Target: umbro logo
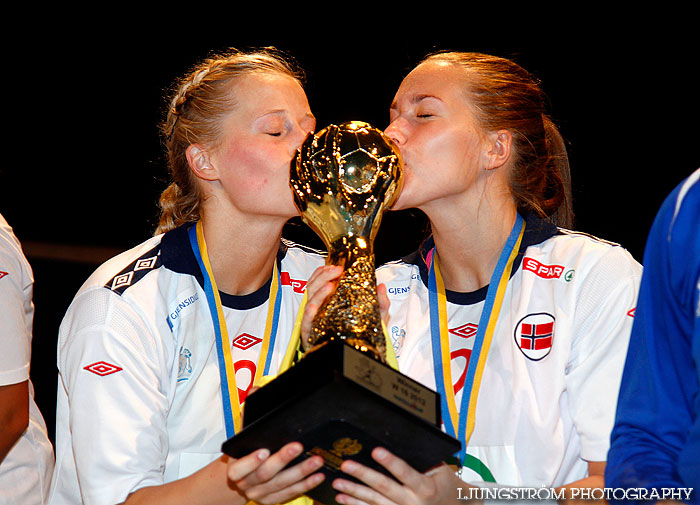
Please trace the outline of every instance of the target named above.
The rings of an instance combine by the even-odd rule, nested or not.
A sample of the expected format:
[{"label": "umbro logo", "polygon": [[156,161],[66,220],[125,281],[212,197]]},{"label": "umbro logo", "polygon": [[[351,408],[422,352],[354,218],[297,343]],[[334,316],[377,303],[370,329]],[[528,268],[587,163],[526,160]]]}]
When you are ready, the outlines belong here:
[{"label": "umbro logo", "polygon": [[104,361],[100,361],[84,367],[84,369],[93,373],[99,376],[106,376],[124,370],[120,367]]},{"label": "umbro logo", "polygon": [[137,282],[149,272],[159,267],[161,263],[159,246],[156,247],[147,252],[141,257],[137,259],[127,267],[120,272],[108,282],[105,286],[120,295],[130,286]]},{"label": "umbro logo", "polygon": [[469,338],[475,336],[478,330],[478,324],[471,323],[468,323],[453,329],[448,330],[450,333],[463,338]]},{"label": "umbro logo", "polygon": [[245,333],[243,333],[235,338],[232,342],[233,346],[243,350],[245,350],[254,346],[262,341],[262,339],[258,337]]},{"label": "umbro logo", "polygon": [[116,276],[113,280],[111,287],[112,290],[116,290],[122,287],[126,287],[130,285],[132,281],[134,273],[133,271]]}]

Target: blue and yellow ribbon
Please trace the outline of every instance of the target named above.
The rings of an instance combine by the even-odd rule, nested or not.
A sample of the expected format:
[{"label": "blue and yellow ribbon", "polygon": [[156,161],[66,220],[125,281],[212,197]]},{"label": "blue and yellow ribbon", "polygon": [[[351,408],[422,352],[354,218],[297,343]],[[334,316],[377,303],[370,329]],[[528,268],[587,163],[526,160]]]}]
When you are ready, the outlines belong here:
[{"label": "blue and yellow ribbon", "polygon": [[[242,429],[242,414],[236,381],[230,340],[223,312],[223,307],[211,266],[205,241],[202,222],[198,221],[195,226],[191,226],[188,231],[191,247],[200,268],[204,281],[204,289],[214,328],[221,384],[221,391],[227,437],[231,437]],[[253,384],[259,385],[269,373],[277,334],[280,313],[282,289],[279,270],[277,266],[277,261],[273,261],[273,270],[265,332],[262,342],[262,347]]]},{"label": "blue and yellow ribbon", "polygon": [[458,457],[460,462],[465,461],[467,444],[474,430],[477,400],[488,353],[514,262],[519,250],[526,224],[518,213],[516,219],[491,278],[467,370],[460,408],[458,411],[452,379],[447,315],[446,292],[434,249],[430,251],[427,262],[429,270],[428,279],[431,337],[436,384],[440,397],[443,420],[447,433],[461,441],[462,447]]}]

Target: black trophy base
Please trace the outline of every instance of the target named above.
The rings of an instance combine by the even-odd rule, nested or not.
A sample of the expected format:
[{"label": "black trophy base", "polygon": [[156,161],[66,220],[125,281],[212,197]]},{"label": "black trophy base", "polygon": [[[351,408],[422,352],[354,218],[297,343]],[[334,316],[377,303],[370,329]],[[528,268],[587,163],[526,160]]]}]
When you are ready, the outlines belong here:
[{"label": "black trophy base", "polygon": [[388,475],[387,471],[372,459],[370,453],[377,446],[385,447],[420,472],[430,469],[460,450],[460,442],[441,431],[440,403],[437,393],[340,341],[332,341],[307,355],[297,364],[248,397],[245,404],[243,430],[223,444],[221,451],[237,459],[263,447],[275,452],[288,442],[297,441],[303,444],[305,451],[292,465],[314,454],[322,455],[325,463],[321,471],[325,474],[324,482],[309,492],[308,496],[326,505],[336,505],[335,497],[337,493],[330,484],[337,477],[355,480],[338,469],[344,459],[351,459]]}]

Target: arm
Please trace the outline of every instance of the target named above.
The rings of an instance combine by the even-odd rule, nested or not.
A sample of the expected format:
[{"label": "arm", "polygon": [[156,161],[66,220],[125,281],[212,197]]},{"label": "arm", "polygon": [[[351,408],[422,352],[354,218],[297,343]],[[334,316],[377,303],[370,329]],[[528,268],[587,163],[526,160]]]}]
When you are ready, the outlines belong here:
[{"label": "arm", "polygon": [[0,386],[0,465],[10,450],[26,429],[29,421],[29,400],[28,381],[24,381],[17,384]]},{"label": "arm", "polygon": [[[96,290],[93,300],[76,300],[62,325],[59,346],[59,365],[62,386],[68,396],[70,429],[73,434],[72,447],[82,497],[85,503],[170,504],[247,503],[254,494],[261,504],[275,503],[278,496],[291,497],[317,483],[318,476],[308,476],[322,464],[319,458],[311,458],[289,469],[281,470],[299,453],[283,449],[274,455],[262,459],[260,466],[244,471],[239,469],[257,456],[251,455],[230,463],[244,475],[245,487],[227,478],[227,458],[221,458],[188,476],[172,482],[164,482],[163,471],[169,452],[168,419],[172,382],[168,362],[173,350],[164,349],[164,340],[157,338],[133,308],[108,290]],[[104,361],[122,369],[102,376],[86,370],[84,365]],[[113,318],[114,324],[96,324],[91,315],[97,311],[92,307],[99,307]]]},{"label": "arm", "polygon": [[[572,324],[573,338],[565,375],[565,381],[568,394],[568,410],[580,439],[580,458],[588,463],[588,477],[577,481],[564,483],[563,489],[604,488],[605,483],[603,479],[606,463],[610,432],[613,424],[618,391],[633,319],[631,309],[635,308],[641,268],[625,250],[613,246],[590,266],[578,289]],[[571,500],[572,494],[567,492],[567,497]]]},{"label": "arm", "polygon": [[19,244],[9,228],[0,215],[0,341],[2,348],[0,355],[0,464],[4,461],[8,453],[27,428],[29,421],[29,370],[33,306],[31,298],[32,288],[32,276],[30,267],[23,255]]},{"label": "arm", "polygon": [[301,446],[292,442],[271,456],[266,450],[259,450],[238,460],[234,460],[225,455],[188,477],[170,483],[140,489],[129,495],[123,505],[151,505],[166,504],[170,505],[189,504],[214,505],[225,503],[232,505],[243,505],[251,501],[265,505],[271,505],[288,501],[305,493],[323,480],[323,474],[319,473],[311,474],[323,465],[323,460],[319,457],[310,458],[291,468],[283,470],[285,466],[301,453]]},{"label": "arm", "polygon": [[678,464],[686,444],[693,432],[693,401],[697,398],[700,379],[692,353],[693,345],[697,348],[699,329],[693,321],[697,322],[700,275],[700,235],[697,227],[700,205],[700,185],[696,183],[686,194],[681,206],[676,210],[680,186],[664,202],[654,222],[647,242],[644,261],[645,267],[631,340],[624,371],[606,475],[607,486],[655,488],[687,487],[679,476]]},{"label": "arm", "polygon": [[596,488],[601,489],[605,487],[604,478],[604,474],[606,462],[588,462],[588,477],[579,480],[558,488],[558,490],[566,490],[566,498],[560,501],[561,505],[587,504],[592,505],[596,503],[605,503],[604,500],[583,500],[573,494],[572,489],[592,489]]}]

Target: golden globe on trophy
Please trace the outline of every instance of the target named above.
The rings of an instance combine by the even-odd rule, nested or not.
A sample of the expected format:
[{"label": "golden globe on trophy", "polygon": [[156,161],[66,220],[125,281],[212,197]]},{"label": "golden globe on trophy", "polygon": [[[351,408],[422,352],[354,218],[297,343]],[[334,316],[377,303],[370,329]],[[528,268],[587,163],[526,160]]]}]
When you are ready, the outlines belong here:
[{"label": "golden globe on trophy", "polygon": [[336,491],[330,486],[334,477],[353,479],[338,468],[348,458],[390,475],[369,456],[375,446],[385,447],[420,471],[426,471],[460,450],[460,442],[441,431],[440,401],[436,393],[392,368],[387,361],[387,342],[378,305],[373,244],[384,210],[392,204],[400,191],[403,179],[400,153],[391,140],[367,123],[353,121],[327,127],[307,137],[292,162],[290,180],[296,205],[303,219],[322,239],[328,250],[327,264],[341,265],[344,270],[334,291],[317,312],[305,347],[310,347],[299,362],[246,398],[243,430],[224,443],[221,450],[233,457],[240,457],[262,447],[275,451],[290,441],[300,441],[306,450],[300,459],[316,454],[324,457],[326,480],[307,494],[325,505],[335,505]]}]

